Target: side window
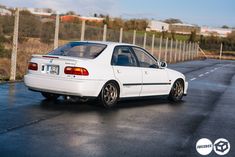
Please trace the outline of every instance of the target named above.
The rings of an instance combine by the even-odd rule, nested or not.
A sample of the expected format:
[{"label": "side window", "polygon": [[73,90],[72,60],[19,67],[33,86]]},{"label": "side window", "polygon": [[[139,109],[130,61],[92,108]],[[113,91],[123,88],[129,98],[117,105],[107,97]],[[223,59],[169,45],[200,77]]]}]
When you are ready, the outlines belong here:
[{"label": "side window", "polygon": [[135,47],[133,47],[133,51],[135,52],[135,56],[136,55],[140,65],[140,67],[153,68],[157,68],[157,64],[156,60],[151,57],[151,56],[146,53],[148,52],[146,52],[142,49]]},{"label": "side window", "polygon": [[111,63],[112,65],[121,66],[137,66],[137,62],[135,57],[133,53],[132,52],[129,47],[119,46],[117,47],[115,47],[113,54]]}]

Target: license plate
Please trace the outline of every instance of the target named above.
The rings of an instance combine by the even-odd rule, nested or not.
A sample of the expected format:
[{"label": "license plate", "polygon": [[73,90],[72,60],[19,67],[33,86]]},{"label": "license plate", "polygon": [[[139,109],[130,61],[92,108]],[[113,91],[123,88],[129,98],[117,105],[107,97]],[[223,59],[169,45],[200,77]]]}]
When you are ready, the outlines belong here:
[{"label": "license plate", "polygon": [[47,65],[47,73],[55,75],[58,75],[59,73],[59,66],[57,65]]}]

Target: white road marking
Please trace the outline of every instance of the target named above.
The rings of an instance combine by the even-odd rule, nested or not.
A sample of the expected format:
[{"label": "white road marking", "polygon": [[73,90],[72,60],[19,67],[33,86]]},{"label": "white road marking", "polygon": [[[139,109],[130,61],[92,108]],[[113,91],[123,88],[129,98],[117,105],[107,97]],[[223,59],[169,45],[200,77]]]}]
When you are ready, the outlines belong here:
[{"label": "white road marking", "polygon": [[191,81],[196,80],[196,78],[192,78],[192,79],[189,80]]},{"label": "white road marking", "polygon": [[207,72],[204,74],[209,74],[211,72]]},{"label": "white road marking", "polygon": [[199,77],[205,76],[204,75],[204,74],[200,74]]},{"label": "white road marking", "polygon": [[214,72],[214,70],[210,70],[210,72]]},{"label": "white road marking", "polygon": [[219,68],[214,68],[214,70],[217,70]]}]

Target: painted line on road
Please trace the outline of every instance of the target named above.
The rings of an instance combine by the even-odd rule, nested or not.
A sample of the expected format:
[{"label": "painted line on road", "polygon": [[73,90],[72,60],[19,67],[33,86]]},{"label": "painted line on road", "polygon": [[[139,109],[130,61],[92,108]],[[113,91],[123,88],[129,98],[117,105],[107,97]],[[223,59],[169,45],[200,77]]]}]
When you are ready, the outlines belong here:
[{"label": "painted line on road", "polygon": [[199,77],[205,76],[204,75],[204,74],[200,74]]},{"label": "painted line on road", "polygon": [[214,70],[210,70],[210,72],[214,72]]},{"label": "painted line on road", "polygon": [[205,74],[209,74],[211,72],[205,72],[207,73],[203,73]]},{"label": "painted line on road", "polygon": [[191,81],[196,80],[196,78],[192,78],[192,79],[189,80]]}]

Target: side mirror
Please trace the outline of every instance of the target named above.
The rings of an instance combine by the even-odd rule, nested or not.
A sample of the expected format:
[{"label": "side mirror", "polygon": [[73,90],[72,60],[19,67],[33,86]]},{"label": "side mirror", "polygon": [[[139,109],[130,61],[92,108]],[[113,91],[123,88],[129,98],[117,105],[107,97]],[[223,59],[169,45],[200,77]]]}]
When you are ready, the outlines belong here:
[{"label": "side mirror", "polygon": [[159,61],[158,64],[159,68],[162,68],[163,69],[167,67],[167,63],[165,62]]}]

